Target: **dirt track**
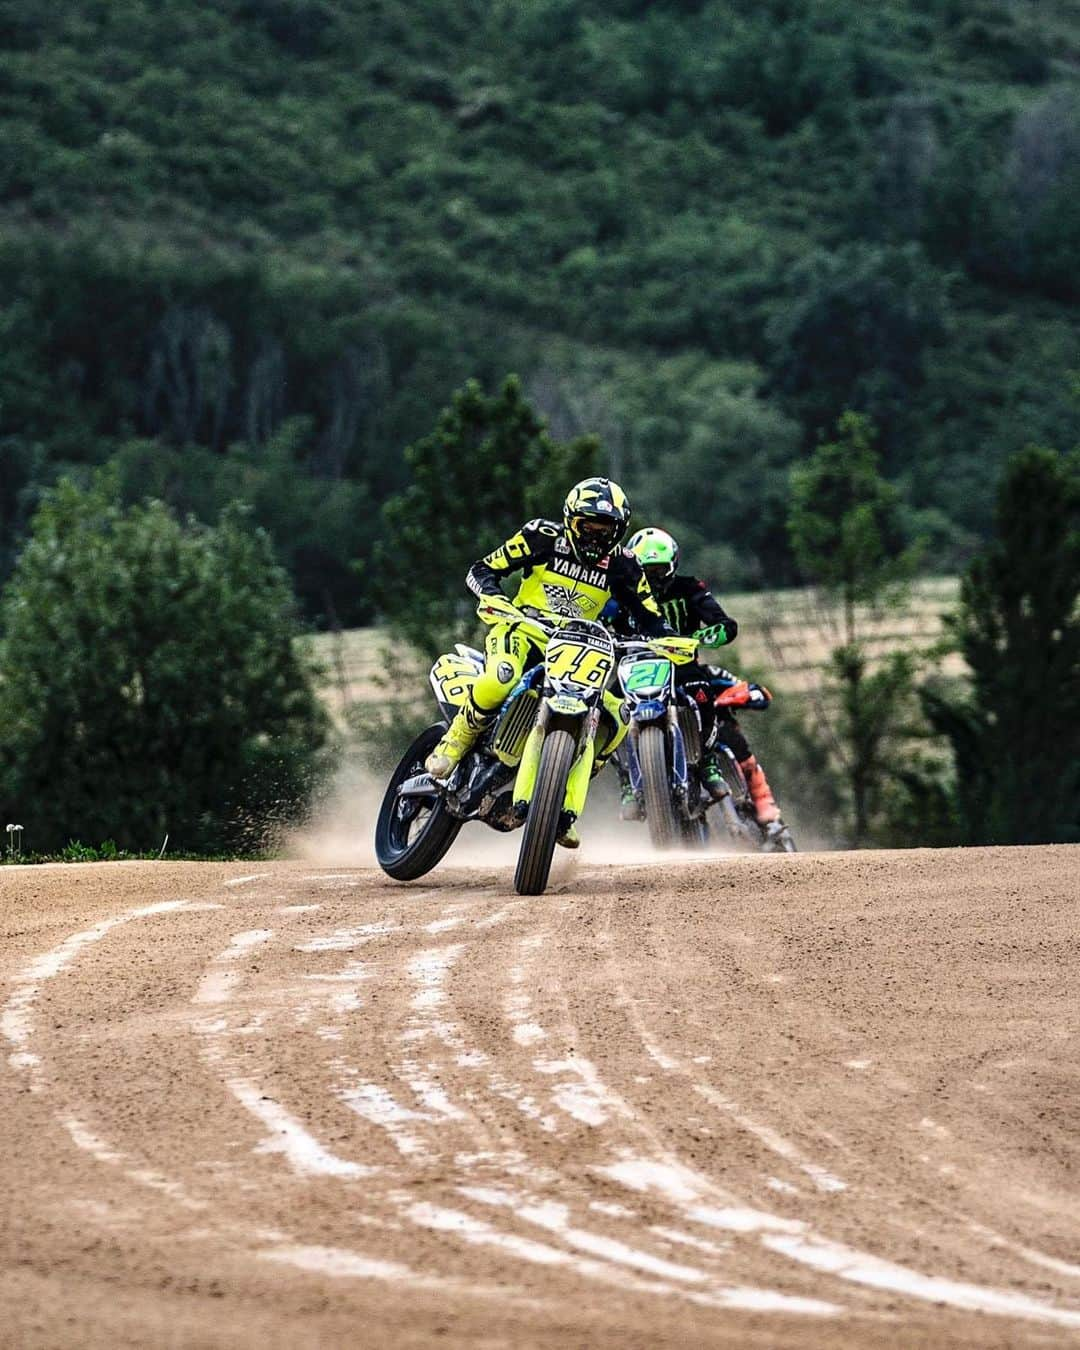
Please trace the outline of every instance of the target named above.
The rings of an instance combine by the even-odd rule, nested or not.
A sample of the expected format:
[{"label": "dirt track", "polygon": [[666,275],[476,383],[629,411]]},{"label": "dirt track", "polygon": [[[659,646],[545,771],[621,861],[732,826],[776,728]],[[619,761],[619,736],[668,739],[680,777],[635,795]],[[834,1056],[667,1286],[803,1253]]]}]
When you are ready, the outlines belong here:
[{"label": "dirt track", "polygon": [[167,864],[0,870],[2,998],[0,1332],[3,1347],[228,1346],[828,1347],[1065,1345],[1080,1341],[1080,1001],[1076,983],[1080,848],[743,858],[694,866],[580,867],[543,899],[513,898],[507,870],[444,871],[404,888],[367,869]]}]

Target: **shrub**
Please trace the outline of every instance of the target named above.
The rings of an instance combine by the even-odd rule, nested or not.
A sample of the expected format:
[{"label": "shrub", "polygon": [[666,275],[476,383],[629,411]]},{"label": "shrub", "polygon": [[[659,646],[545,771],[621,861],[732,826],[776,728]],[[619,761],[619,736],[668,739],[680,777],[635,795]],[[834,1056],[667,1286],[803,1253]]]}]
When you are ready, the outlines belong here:
[{"label": "shrub", "polygon": [[328,722],[313,689],[312,672],[296,651],[292,596],[264,533],[252,530],[239,509],[226,513],[216,527],[180,523],[158,502],[124,510],[111,502],[104,483],[84,492],[66,480],[45,498],[0,607],[0,809],[24,821],[34,850],[56,850],[72,838],[113,839],[119,848],[156,849],[168,833],[171,846],[188,851],[253,850],[265,844],[268,829],[303,812],[328,765]]}]

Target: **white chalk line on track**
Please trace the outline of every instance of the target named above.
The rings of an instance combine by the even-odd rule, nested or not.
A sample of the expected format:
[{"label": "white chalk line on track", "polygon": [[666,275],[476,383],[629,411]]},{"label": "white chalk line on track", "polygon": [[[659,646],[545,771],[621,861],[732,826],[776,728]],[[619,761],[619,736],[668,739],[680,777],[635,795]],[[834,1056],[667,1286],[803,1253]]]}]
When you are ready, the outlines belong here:
[{"label": "white chalk line on track", "polygon": [[[201,1018],[192,1022],[192,1029],[200,1039],[202,1059],[222,1074],[224,1086],[247,1112],[270,1132],[256,1148],[257,1153],[280,1153],[296,1174],[311,1177],[359,1177],[373,1175],[375,1168],[341,1158],[325,1147],[280,1103],[263,1090],[250,1074],[236,1073],[229,1047],[232,1036],[241,1033],[241,1029],[233,1027],[227,1017]],[[255,949],[268,943],[276,936],[274,930],[254,929],[233,935],[228,946],[212,959],[192,999],[194,1005],[227,1005],[233,999],[242,980],[242,971],[237,968],[238,963]],[[254,1025],[261,1029],[260,1009],[254,1012]]]},{"label": "white chalk line on track", "polygon": [[[546,1243],[495,1228],[489,1223],[465,1212],[425,1202],[412,1202],[407,1213],[419,1226],[452,1234],[468,1244],[495,1247],[522,1260],[541,1265],[568,1267],[580,1276],[628,1291],[679,1298],[704,1306],[748,1309],[806,1315],[831,1316],[841,1311],[837,1306],[824,1301],[780,1294],[765,1290],[735,1288],[713,1284],[704,1273],[662,1262],[668,1272],[678,1271],[678,1280],[690,1279],[696,1286],[691,1289],[667,1281],[643,1280],[626,1268],[662,1264],[619,1242],[568,1226],[563,1220],[563,1207],[517,1205],[511,1198],[504,1202],[514,1208],[515,1217],[555,1232],[561,1241],[599,1254],[584,1257]],[[480,1199],[484,1192],[473,1189],[469,1198]],[[708,1288],[696,1287],[700,1279]]]},{"label": "white chalk line on track", "polygon": [[[564,1244],[593,1253],[587,1260],[487,1224],[443,1207],[419,1206],[408,1196],[397,1200],[413,1223],[455,1233],[466,1241],[502,1249],[517,1257],[545,1264],[568,1265],[587,1278],[596,1278],[631,1289],[669,1296],[685,1296],[685,1289],[676,1284],[642,1283],[632,1272],[637,1270],[670,1275],[677,1269],[681,1280],[710,1287],[707,1295],[694,1294],[695,1302],[705,1298],[717,1306],[741,1306],[819,1314],[839,1311],[821,1300],[796,1299],[764,1290],[738,1290],[717,1286],[705,1272],[692,1270],[610,1238],[565,1223],[566,1206],[543,1200],[515,1208],[515,1219],[555,1231]],[[338,1096],[371,1123],[385,1128],[402,1155],[414,1163],[430,1155],[414,1130],[419,1123],[436,1123],[440,1117],[459,1121],[466,1115],[441,1098],[431,1101],[427,1082],[416,1080],[417,1064],[409,1059],[402,1065],[411,1091],[425,1109],[405,1108],[382,1086],[365,1082],[337,1090]],[[407,960],[406,973],[416,988],[411,1000],[412,1016],[401,1038],[410,1042],[430,1036],[458,1052],[458,1063],[463,1058],[460,1027],[443,1016],[448,997],[444,984],[447,976],[465,950],[460,942],[449,947],[424,949]],[[509,1157],[486,1151],[463,1161],[503,1164],[520,1171],[520,1154]],[[525,951],[537,952],[543,941],[535,937],[523,941]],[[480,1065],[487,1060],[480,1052],[466,1050],[463,1055]],[[552,1065],[553,1072],[576,1072],[582,1065]],[[580,1119],[583,1113],[577,1100],[570,1101],[571,1114]],[[596,1206],[626,1217],[625,1207],[600,1205]],[[503,1192],[479,1190],[474,1197],[488,1199]],[[586,1120],[595,1120],[591,1102],[583,1109]]]},{"label": "white chalk line on track", "polygon": [[[910,1297],[972,1310],[1042,1321],[1065,1326],[1080,1326],[1080,1312],[1060,1308],[1026,1296],[925,1275],[838,1244],[813,1232],[807,1224],[749,1208],[700,1204],[700,1191],[717,1192],[713,1183],[681,1165],[672,1170],[666,1161],[656,1164],[633,1159],[621,1168],[607,1169],[607,1174],[637,1190],[657,1189],[682,1207],[689,1220],[737,1233],[761,1233],[762,1245],[797,1262],[831,1273],[851,1283],[903,1293]],[[757,1124],[740,1112],[736,1121],[810,1176],[821,1191],[831,1192],[844,1188],[843,1182],[804,1158],[801,1152],[769,1127]],[[679,1061],[660,1050],[641,1023],[639,1011],[614,970],[616,998],[628,1007],[647,1052],[666,1069],[677,1069],[692,1077]],[[593,1077],[590,1085],[593,1092],[620,1108],[620,1114],[634,1115],[624,1100]],[[718,1095],[714,1104],[729,1111],[734,1105]],[[699,1200],[686,1209],[691,1193]],[[589,1064],[585,1072],[591,1076],[596,1073]]]},{"label": "white chalk line on track", "polygon": [[[953,1303],[954,1307],[976,1308],[970,1300],[979,1296],[976,1286],[924,1276],[869,1256],[865,1266],[860,1266],[853,1251],[823,1238],[821,1248],[801,1244],[798,1257],[820,1269],[831,1269],[854,1282],[907,1293],[911,1296]],[[679,1072],[689,1079],[694,1090],[772,1150],[807,1174],[821,1192],[832,1193],[847,1190],[846,1184],[804,1154],[770,1126],[754,1120],[735,1103],[709,1085],[696,1080],[686,1065],[665,1052],[645,1029],[635,1008],[632,1019],[647,1054],[665,1071]],[[1080,1276],[1080,1268],[1009,1241],[973,1223],[968,1226],[1030,1263],[1068,1276]],[[1026,1317],[1036,1316],[1032,1308],[1048,1306],[1022,1296],[986,1289],[987,1302],[978,1309],[987,1312],[1014,1310],[1011,1315]],[[766,1183],[779,1193],[796,1193],[796,1188],[774,1176]],[[846,1062],[846,1067],[861,1071],[871,1067],[871,1059],[856,1059]],[[1071,1311],[1062,1310],[1065,1325],[1075,1325]],[[615,971],[615,987],[621,996],[627,994]],[[602,946],[610,944],[610,931],[600,934]],[[921,1126],[936,1130],[934,1122],[924,1119]],[[710,1062],[711,1056],[695,1057],[694,1063]],[[941,1289],[951,1290],[952,1298],[941,1294]],[[633,1009],[632,1000],[625,996],[625,1005]],[[812,1247],[817,1256],[814,1262],[809,1259]],[[850,1259],[841,1261],[841,1251]],[[785,1253],[795,1256],[793,1248]],[[1023,1306],[1027,1312],[1014,1311]]]},{"label": "white chalk line on track", "polygon": [[206,1203],[187,1194],[182,1184],[165,1176],[153,1169],[140,1165],[132,1158],[95,1134],[81,1121],[75,1117],[58,1114],[57,1119],[67,1132],[75,1145],[92,1156],[101,1163],[122,1168],[129,1179],[165,1195],[186,1209],[197,1211],[207,1209]]},{"label": "white chalk line on track", "polygon": [[[188,913],[222,909],[218,903],[167,901],[131,909],[69,936],[62,943],[28,963],[12,979],[13,990],[0,1015],[0,1032],[14,1048],[8,1058],[12,1069],[30,1074],[32,1090],[40,1092],[47,1088],[44,1061],[29,1049],[33,1034],[35,1005],[43,984],[68,970],[86,948],[98,942],[115,929],[140,919],[178,912]],[[524,1299],[512,1288],[475,1286],[466,1281],[429,1276],[355,1252],[292,1243],[288,1234],[225,1225],[250,1243],[271,1240],[283,1245],[255,1253],[259,1258],[329,1275],[404,1280],[415,1286],[543,1306],[534,1299]],[[333,1158],[281,1108],[243,1080],[234,1080],[232,1087],[240,1102],[278,1136],[266,1142],[266,1151],[282,1152],[302,1170],[313,1170],[316,1174],[353,1177],[368,1175],[373,1169]],[[206,1210],[207,1202],[189,1196],[181,1184],[142,1164],[92,1131],[81,1119],[57,1111],[56,1118],[76,1147],[104,1165],[121,1168],[130,1180],[159,1193],[188,1210]],[[270,930],[254,930],[236,935],[218,959],[222,963],[233,962],[274,936]],[[236,982],[216,987],[206,977],[194,1002],[227,1002]],[[262,878],[235,878],[239,885]],[[313,907],[301,906],[290,912],[304,912]],[[205,999],[206,990],[213,989],[213,997]],[[100,1219],[107,1219],[107,1206]]]},{"label": "white chalk line on track", "polygon": [[213,964],[216,968],[208,971],[201,981],[193,999],[195,1004],[219,1004],[227,1002],[234,988],[240,979],[240,973],[234,968],[229,968],[229,963],[237,962],[252,948],[268,941],[274,936],[273,930],[261,929],[237,934],[231,939],[229,947],[216,958]]},{"label": "white chalk line on track", "polygon": [[15,987],[0,1015],[0,1032],[14,1048],[8,1059],[12,1068],[31,1071],[32,1089],[38,1088],[38,1075],[32,1072],[40,1067],[40,1060],[27,1049],[32,1028],[34,1008],[42,985],[68,969],[85,947],[99,941],[114,929],[137,919],[182,910],[190,912],[198,908],[221,908],[174,900],[141,907],[100,921],[88,929],[72,934],[56,947],[34,959],[14,976],[11,982]]},{"label": "white chalk line on track", "polygon": [[[205,912],[222,908],[216,903],[173,900],[137,907],[99,922],[88,929],[72,934],[57,946],[29,962],[10,980],[14,988],[0,1015],[0,1032],[14,1048],[8,1059],[10,1067],[29,1076],[31,1091],[40,1095],[48,1089],[46,1067],[40,1056],[30,1049],[37,1001],[44,985],[70,969],[85,949],[99,942],[114,930],[135,921],[167,914]],[[131,1181],[165,1195],[188,1209],[202,1209],[202,1202],[189,1196],[181,1184],[144,1165],[98,1136],[81,1118],[58,1110],[54,1116],[78,1149],[88,1153],[101,1163],[120,1168]]]},{"label": "white chalk line on track", "polygon": [[[672,1169],[662,1158],[625,1159],[601,1172],[632,1190],[659,1192],[689,1223],[756,1237],[767,1250],[849,1282],[966,1309],[1032,1319],[1071,1327],[1080,1326],[1080,1314],[1021,1295],[923,1275],[819,1236],[804,1223],[738,1207],[701,1203],[718,1189],[707,1179],[680,1165]],[[568,1207],[548,1200],[509,1195],[496,1190],[487,1192],[486,1200],[512,1212],[518,1221],[536,1226],[578,1251],[570,1252],[502,1231],[472,1216],[402,1197],[408,1216],[421,1227],[457,1232],[465,1242],[495,1245],[542,1264],[572,1264],[579,1274],[647,1292],[684,1295],[717,1306],[772,1308],[780,1298],[789,1312],[799,1303],[807,1314],[841,1311],[820,1300],[798,1300],[766,1290],[699,1290],[673,1287],[670,1278],[694,1286],[709,1277],[695,1268],[664,1260],[570,1223]],[[17,1070],[29,1072],[38,1087],[44,1082],[44,1066],[31,1048],[34,1004],[42,983],[69,969],[79,955],[114,929],[134,919],[205,907],[178,900],[132,910],[77,933],[23,968],[13,981],[14,989],[0,1017],[0,1029],[13,1049],[8,1061]],[[275,1258],[274,1249],[257,1254],[308,1270],[320,1260],[356,1277],[378,1278],[379,1261],[359,1255],[289,1241]],[[335,1155],[306,1152],[311,1136],[302,1130],[300,1150],[296,1153],[296,1138],[275,1149],[303,1170],[315,1159],[315,1174],[347,1178],[368,1173],[365,1165],[331,1160],[329,1172],[320,1170]],[[445,999],[421,997],[439,988],[451,961],[435,961],[428,950],[412,973],[419,983],[417,1012],[426,1016],[441,1008]],[[81,1120],[69,1116],[61,1121],[77,1146],[112,1166],[130,1163],[130,1156],[99,1138]],[[292,1120],[283,1106],[279,1117],[261,1092],[256,1107],[249,1095],[258,1085],[242,1081],[241,1104],[276,1133],[289,1137]],[[273,936],[268,929],[237,934],[218,961],[239,962],[248,951]],[[132,1177],[183,1202],[184,1190],[148,1168],[131,1171]],[[655,1235],[708,1253],[703,1238],[654,1225]],[[627,1266],[668,1273],[669,1282],[643,1281],[627,1273]],[[634,1115],[618,1095],[610,1093],[596,1076],[591,1087]],[[235,989],[229,986],[219,1000],[227,1003]],[[333,1171],[337,1161],[345,1163],[345,1171]],[[350,1166],[364,1168],[361,1174],[347,1170]],[[395,1267],[391,1279],[408,1267]],[[729,1301],[747,1296],[751,1303]]]},{"label": "white chalk line on track", "polygon": [[476,1284],[454,1277],[425,1274],[400,1263],[365,1256],[349,1249],[317,1245],[288,1244],[256,1252],[258,1259],[296,1268],[300,1271],[325,1277],[378,1280],[386,1283],[405,1284],[411,1289],[467,1295],[542,1310],[549,1306],[547,1300],[521,1294],[509,1286]]},{"label": "white chalk line on track", "polygon": [[[677,1073],[685,1077],[696,1093],[727,1116],[771,1151],[791,1164],[809,1178],[817,1189],[826,1193],[837,1193],[847,1189],[846,1183],[823,1166],[806,1157],[803,1151],[770,1126],[754,1119],[736,1103],[697,1077],[688,1065],[664,1049],[644,1025],[640,1011],[615,967],[610,951],[611,943],[610,929],[599,934],[598,942],[607,952],[608,967],[619,1004],[627,1010],[628,1018],[648,1057],[665,1073]],[[712,1056],[697,1056],[693,1063],[711,1062]],[[772,1184],[777,1179],[770,1179],[771,1189],[783,1190],[785,1183]]]},{"label": "white chalk line on track", "polygon": [[[410,1159],[427,1152],[415,1134],[402,1126],[419,1122],[435,1124],[442,1120],[464,1120],[466,1116],[427,1075],[416,1060],[408,1056],[397,1066],[423,1110],[402,1107],[383,1086],[364,1082],[335,1089],[338,1098],[371,1123],[387,1129],[402,1155]],[[465,1059],[481,1067],[488,1059],[479,1051],[464,1049],[457,1025],[442,1020],[439,1014],[447,1000],[443,982],[463,950],[461,944],[440,948],[429,948],[414,954],[407,963],[406,972],[416,988],[411,1000],[412,1016],[402,1040],[403,1044],[432,1037],[458,1051],[458,1060]],[[305,1248],[293,1263],[328,1273],[378,1276],[379,1266],[340,1249]],[[310,1141],[305,1139],[303,1164],[324,1170],[325,1158],[312,1157]],[[266,1110],[266,1098],[263,1094],[247,1097],[250,1108]],[[423,1224],[412,1200],[401,1201],[413,1222]],[[499,1155],[488,1151],[474,1156],[488,1162],[498,1160]],[[287,1260],[285,1255],[270,1253],[272,1259]],[[606,1278],[618,1280],[617,1272],[609,1271]],[[349,1067],[339,1065],[339,1071],[349,1076]],[[511,1237],[509,1243],[517,1251],[520,1245]],[[492,1231],[496,1246],[499,1235]]]},{"label": "white chalk line on track", "polygon": [[[525,1299],[511,1287],[477,1285],[470,1281],[420,1272],[404,1264],[366,1256],[354,1250],[288,1241],[255,1253],[258,1258],[309,1273],[338,1278],[360,1278],[407,1284],[412,1288],[458,1293],[541,1306],[535,1299]],[[305,1176],[351,1179],[378,1175],[380,1168],[340,1158],[322,1145],[309,1131],[251,1078],[229,1078],[225,1083],[239,1103],[272,1132],[256,1151],[282,1153],[294,1171]],[[409,1155],[413,1141],[397,1128],[403,1119],[433,1119],[453,1111],[434,1085],[418,1083],[418,1089],[435,1115],[424,1115],[401,1108],[377,1085],[362,1084],[336,1093],[343,1102],[371,1122],[393,1130],[402,1154]],[[301,944],[294,949],[308,953],[349,950],[402,930],[398,924],[378,923],[335,932],[330,939]],[[339,971],[310,973],[301,977],[320,983],[354,985],[375,975],[365,962],[352,961]],[[425,991],[437,990],[456,953],[452,951],[423,960],[418,973]],[[256,934],[238,934],[216,959],[219,963],[232,960],[274,935],[256,930]],[[222,1041],[228,1034],[228,1023],[201,1027],[212,1043],[208,1058],[220,1062],[225,1056]],[[338,1014],[355,1011],[360,1006],[338,997],[332,1002]],[[226,1000],[236,994],[238,980],[226,989]],[[334,1037],[334,1028],[323,1027],[320,1034]]]},{"label": "white chalk line on track", "polygon": [[970,1231],[988,1242],[992,1248],[997,1247],[1019,1256],[1028,1263],[1073,1279],[1080,1279],[1080,1265],[1068,1262],[1011,1240],[995,1230],[980,1223],[968,1220],[967,1226]]},{"label": "white chalk line on track", "polygon": [[858,1285],[957,1308],[1074,1328],[1080,1326],[1080,1311],[1060,1308],[1029,1296],[923,1274],[818,1235],[803,1221],[784,1219],[758,1210],[718,1208],[701,1203],[693,1174],[681,1168],[673,1173],[649,1160],[630,1159],[601,1171],[635,1191],[659,1193],[680,1206],[688,1220],[733,1233],[756,1234],[762,1246],[794,1261]]}]

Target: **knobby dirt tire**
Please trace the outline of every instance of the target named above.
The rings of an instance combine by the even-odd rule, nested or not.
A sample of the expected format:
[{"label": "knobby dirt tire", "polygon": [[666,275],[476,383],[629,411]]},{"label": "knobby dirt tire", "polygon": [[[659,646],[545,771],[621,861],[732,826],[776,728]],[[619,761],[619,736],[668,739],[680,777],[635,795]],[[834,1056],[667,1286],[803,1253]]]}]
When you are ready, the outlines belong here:
[{"label": "knobby dirt tire", "polygon": [[557,729],[547,733],[543,743],[535,787],[525,823],[514,880],[515,890],[521,895],[539,895],[545,890],[558,834],[568,778],[573,764],[576,748],[575,740],[567,730]]},{"label": "knobby dirt tire", "polygon": [[673,802],[667,756],[667,739],[664,728],[657,725],[649,725],[641,728],[638,736],[637,749],[642,776],[646,815],[652,846],[658,849],[672,849],[679,839],[680,832]]},{"label": "knobby dirt tire", "polygon": [[444,734],[446,727],[437,723],[420,734],[408,749],[395,769],[385,792],[376,827],[375,838],[376,857],[382,870],[395,880],[410,881],[425,875],[441,861],[455,840],[463,822],[450,814],[442,797],[438,796],[417,838],[402,844],[399,822],[395,816],[398,803],[397,788],[406,779],[423,770],[424,760]]}]

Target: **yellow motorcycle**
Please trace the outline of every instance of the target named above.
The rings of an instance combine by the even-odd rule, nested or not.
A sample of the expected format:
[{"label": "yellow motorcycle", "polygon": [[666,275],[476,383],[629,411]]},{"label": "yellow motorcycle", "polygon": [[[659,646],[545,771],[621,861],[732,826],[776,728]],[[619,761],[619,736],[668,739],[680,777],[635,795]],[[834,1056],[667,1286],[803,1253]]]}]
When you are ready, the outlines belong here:
[{"label": "yellow motorcycle", "polygon": [[[421,733],[402,757],[387,786],[376,828],[376,856],[385,873],[398,880],[412,880],[429,872],[446,854],[465,821],[478,820],[501,832],[524,826],[514,882],[518,894],[541,894],[546,886],[557,839],[582,816],[593,771],[604,692],[616,674],[616,645],[609,631],[599,623],[582,619],[524,613],[503,602],[487,611],[482,601],[478,612],[487,622],[507,622],[508,614],[532,642],[537,658],[505,700],[498,716],[444,783],[430,777],[423,764],[484,669],[483,653],[462,643],[437,659],[429,677],[443,719]],[[657,653],[675,660],[691,660],[693,644],[678,638],[653,639]]]}]

